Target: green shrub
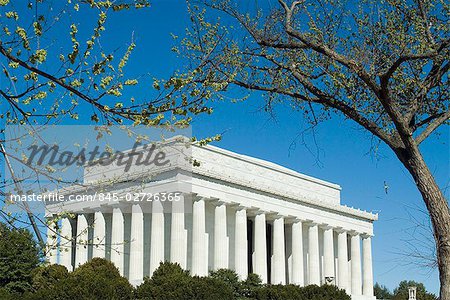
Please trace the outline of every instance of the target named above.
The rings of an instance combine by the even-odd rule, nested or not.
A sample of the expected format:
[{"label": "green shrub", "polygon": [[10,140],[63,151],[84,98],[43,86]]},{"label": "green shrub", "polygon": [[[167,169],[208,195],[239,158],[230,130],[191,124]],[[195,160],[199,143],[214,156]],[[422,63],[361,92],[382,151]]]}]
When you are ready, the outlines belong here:
[{"label": "green shrub", "polygon": [[320,286],[312,285],[304,287],[300,287],[296,285],[266,285],[256,290],[256,299],[261,300],[288,300],[292,299],[301,300],[351,300],[350,296],[343,291],[332,285],[326,285]]},{"label": "green shrub", "polygon": [[68,289],[67,293],[70,299],[132,299],[133,288],[126,278],[122,277],[114,264],[104,259],[95,258],[79,267],[73,272],[72,272],[67,280],[59,282],[62,283],[66,283],[64,287]]},{"label": "green shrub", "polygon": [[12,293],[8,290],[4,288],[0,288],[0,299],[5,300],[15,300],[19,298],[20,296],[20,295]]},{"label": "green shrub", "polygon": [[211,271],[209,277],[217,280],[224,283],[233,293],[234,297],[238,297],[242,296],[242,286],[238,276],[236,272],[232,270],[228,269],[220,269],[216,271]]},{"label": "green shrub", "polygon": [[292,299],[292,300],[296,299],[300,300],[305,299],[302,296],[301,289],[299,286],[291,285],[266,285],[256,290],[256,299],[261,300],[288,300]]},{"label": "green shrub", "polygon": [[237,299],[231,286],[223,281],[215,278],[209,277],[200,277],[195,276],[191,280],[192,295],[190,299],[205,300],[228,300]]},{"label": "green shrub", "polygon": [[3,223],[0,223],[0,287],[9,292],[19,294],[32,289],[31,280],[32,282],[32,271],[38,266],[40,257],[40,251],[31,233],[25,229],[18,229],[12,228]]},{"label": "green shrub", "polygon": [[303,299],[320,300],[350,300],[351,298],[345,291],[340,289],[333,285],[325,285],[321,286],[313,285],[302,288],[302,295]]},{"label": "green shrub", "polygon": [[145,278],[143,283],[137,287],[135,293],[136,299],[143,300],[151,299],[162,300],[183,300],[200,299],[222,300],[235,299],[233,287],[239,284],[239,280],[233,271],[221,270],[217,272],[213,272],[211,277],[192,277],[189,272],[182,269],[179,264],[164,262],[155,270],[151,278]]},{"label": "green shrub", "polygon": [[192,278],[189,273],[189,272],[182,269],[179,264],[164,262],[155,270],[151,278],[145,278],[143,283],[137,287],[135,293],[136,299],[142,300],[151,299],[165,299],[169,300],[186,299],[186,300],[191,299],[192,292],[191,283]]},{"label": "green shrub", "polygon": [[240,298],[256,299],[257,293],[257,291],[261,288],[262,284],[262,281],[258,274],[250,273],[245,281],[241,282]]},{"label": "green shrub", "polygon": [[[37,272],[35,278],[40,280],[35,283],[40,288],[30,295],[25,295],[24,299],[31,300],[45,299],[66,300],[72,300],[76,299],[85,300],[108,300],[110,299],[119,300],[133,299],[133,289],[127,279],[121,276],[117,268],[110,262],[106,260],[95,257],[92,261],[88,262],[81,266],[64,278],[64,272],[58,266],[52,266],[41,270]],[[49,281],[41,280],[41,274],[50,273],[54,275]]]},{"label": "green shrub", "polygon": [[46,266],[41,266],[32,271],[33,278],[32,279],[32,284],[33,290],[48,289],[55,287],[60,280],[67,279],[69,275],[68,271],[65,266],[59,265],[50,265]]}]

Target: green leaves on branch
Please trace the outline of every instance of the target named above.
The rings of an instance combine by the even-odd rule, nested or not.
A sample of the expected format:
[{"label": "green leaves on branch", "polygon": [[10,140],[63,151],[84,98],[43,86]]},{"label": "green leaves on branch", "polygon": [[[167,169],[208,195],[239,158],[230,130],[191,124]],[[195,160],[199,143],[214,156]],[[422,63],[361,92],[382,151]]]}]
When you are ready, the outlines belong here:
[{"label": "green leaves on branch", "polygon": [[130,2],[132,3],[122,3],[118,4],[113,1],[100,1],[88,0],[87,2],[93,7],[108,9],[110,8],[114,11],[118,11],[125,10],[133,8],[139,9],[149,7],[150,5],[149,1],[145,0],[135,0]]},{"label": "green leaves on branch", "polygon": [[38,36],[42,36],[42,27],[40,23],[41,22],[33,22],[33,26],[35,35]]},{"label": "green leaves on branch", "polygon": [[79,52],[79,43],[76,38],[76,34],[78,33],[78,29],[76,25],[74,24],[73,23],[70,27],[70,33],[72,44],[72,52],[68,54],[69,61],[73,64],[74,64]]},{"label": "green leaves on branch", "polygon": [[118,67],[118,71],[121,72],[122,72],[124,67],[128,61],[131,53],[134,49],[136,45],[133,43],[131,43],[131,44],[128,48],[126,52],[120,61]]},{"label": "green leaves on branch", "polygon": [[[146,75],[127,75],[125,71],[136,45],[132,40],[123,52],[114,45],[105,45],[101,43],[102,34],[106,30],[108,17],[110,13],[136,8],[149,7],[148,1],[141,0],[109,1],[69,1],[58,11],[49,0],[41,0],[39,4],[39,12],[44,13],[33,18],[26,18],[31,12],[16,11],[8,1],[4,1],[4,20],[1,53],[7,61],[1,75],[5,77],[7,82],[14,83],[16,88],[5,90],[1,102],[8,102],[12,110],[4,115],[8,123],[16,124],[48,122],[54,119],[65,118],[79,119],[86,118],[94,123],[121,124],[126,120],[136,125],[141,124],[149,126],[168,126],[187,127],[191,122],[193,116],[203,113],[212,114],[212,108],[204,103],[211,98],[213,92],[195,84],[196,71],[180,74],[167,80],[146,81]],[[140,99],[135,97],[130,92],[140,84],[149,90],[149,97]],[[226,89],[229,83],[225,80],[211,83],[216,91]],[[95,17],[83,22],[74,22],[81,13],[89,14]],[[66,28],[66,36],[54,38],[55,28]],[[78,112],[90,110],[93,112],[87,116]],[[204,23],[213,31],[219,29]],[[28,5],[28,9],[32,9],[34,5]],[[119,49],[112,51],[104,49]]]},{"label": "green leaves on branch", "polygon": [[31,50],[29,41],[27,35],[26,30],[23,28],[18,26],[15,31],[21,39],[23,44],[23,47],[27,50]]},{"label": "green leaves on branch", "polygon": [[30,56],[30,59],[29,59],[32,64],[38,63],[42,63],[46,60],[47,56],[47,51],[43,49],[38,49],[40,50],[36,50],[36,52]]},{"label": "green leaves on branch", "polygon": [[11,18],[17,21],[19,18],[19,16],[17,12],[13,11],[9,11],[5,13],[6,18],[10,18],[11,20]]}]

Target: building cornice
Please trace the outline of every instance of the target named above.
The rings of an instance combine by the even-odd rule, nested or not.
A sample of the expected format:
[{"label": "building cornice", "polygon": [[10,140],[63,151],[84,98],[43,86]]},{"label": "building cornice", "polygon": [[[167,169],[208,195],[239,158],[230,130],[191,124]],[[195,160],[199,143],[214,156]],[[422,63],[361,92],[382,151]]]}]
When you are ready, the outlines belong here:
[{"label": "building cornice", "polygon": [[281,190],[277,190],[276,187],[270,186],[255,185],[253,182],[249,181],[240,180],[233,177],[228,177],[221,174],[214,174],[210,171],[206,172],[200,169],[193,168],[193,173],[196,174],[215,179],[240,186],[252,189],[257,191],[284,198],[291,199],[297,202],[315,207],[328,209],[334,212],[339,212],[371,221],[375,221],[378,220],[378,214],[374,214],[369,212],[339,204],[339,205],[332,204],[326,201],[322,201],[318,198],[314,198],[301,196],[293,197],[291,193],[286,193]]},{"label": "building cornice", "polygon": [[[163,172],[169,172],[175,170],[189,172],[209,178],[214,179],[239,186],[252,189],[252,190],[283,198],[292,200],[299,203],[319,208],[324,208],[334,212],[341,213],[356,217],[370,221],[376,221],[378,218],[378,214],[374,214],[369,212],[339,204],[340,205],[333,204],[326,201],[321,201],[320,198],[314,198],[298,195],[294,197],[291,193],[287,193],[273,186],[264,186],[260,184],[256,185],[251,181],[239,179],[215,172],[210,171],[205,171],[201,168],[193,167],[190,169],[181,168],[178,166],[171,166],[157,172],[143,172],[136,174],[131,174],[124,179],[114,182],[114,185],[128,181],[141,180],[144,182],[148,179]],[[110,186],[111,182],[99,182],[90,182],[84,185],[71,186],[62,190],[61,194],[80,193],[89,189],[94,189],[99,186]]]}]

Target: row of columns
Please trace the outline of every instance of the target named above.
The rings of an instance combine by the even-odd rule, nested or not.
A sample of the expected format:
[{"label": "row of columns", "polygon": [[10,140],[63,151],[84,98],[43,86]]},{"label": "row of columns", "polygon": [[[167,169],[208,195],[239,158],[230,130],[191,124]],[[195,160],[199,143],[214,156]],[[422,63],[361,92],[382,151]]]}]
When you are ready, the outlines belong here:
[{"label": "row of columns", "polygon": [[[362,267],[361,262],[360,234],[296,219],[288,218],[291,225],[291,267],[289,283],[301,285],[314,284],[319,285],[324,282],[334,283],[352,295],[360,295],[373,296],[373,287],[371,237],[363,234]],[[254,235],[253,272],[259,275],[264,283],[269,281],[274,284],[286,284],[286,239],[285,227],[288,223],[286,217],[252,210],[254,217]],[[205,200],[199,197],[193,204],[192,215],[192,232],[191,271],[193,275],[206,276],[208,272],[209,237],[206,231],[206,221]],[[230,242],[227,230],[227,204],[217,201],[214,210],[214,240],[212,252],[214,269],[230,268],[229,259]],[[142,210],[139,204],[134,204],[131,209],[130,268],[129,277],[130,281],[140,281],[143,277],[143,256],[144,252],[143,233],[144,223]],[[248,251],[247,208],[240,206],[234,208],[234,269],[242,280],[248,276]],[[183,209],[184,201],[172,202],[174,212],[171,219],[170,246],[170,261],[179,263],[183,268],[187,269],[187,233]],[[161,202],[153,200],[150,241],[150,275],[164,260],[164,215]],[[114,207],[112,213],[111,254],[110,259],[124,275],[124,217],[120,207]],[[77,225],[75,255],[75,267],[86,262],[88,258],[88,222],[84,214],[78,214]],[[102,212],[95,212],[93,227],[93,257],[105,257],[104,243],[106,239],[105,220]],[[72,245],[70,241],[66,243],[60,243],[60,263],[72,270]],[[267,215],[272,219],[272,250],[270,279],[269,279],[267,259]],[[303,223],[308,226],[307,269],[305,274]],[[65,218],[61,224],[61,236],[71,237],[71,222]],[[323,231],[323,273],[321,277],[321,258],[319,250],[319,226]],[[349,281],[348,233],[350,234],[351,276]],[[334,232],[337,232],[337,254],[334,253]],[[56,263],[56,256],[49,261]],[[337,266],[335,267],[335,256],[337,256]]]}]

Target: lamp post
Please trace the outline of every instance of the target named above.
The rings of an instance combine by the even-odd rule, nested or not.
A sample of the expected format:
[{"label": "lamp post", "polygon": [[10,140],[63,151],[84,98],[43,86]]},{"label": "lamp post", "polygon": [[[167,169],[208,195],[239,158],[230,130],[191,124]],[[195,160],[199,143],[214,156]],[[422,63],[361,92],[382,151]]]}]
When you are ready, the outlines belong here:
[{"label": "lamp post", "polygon": [[409,287],[408,286],[409,299],[407,300],[416,300],[417,287],[413,286]]}]

